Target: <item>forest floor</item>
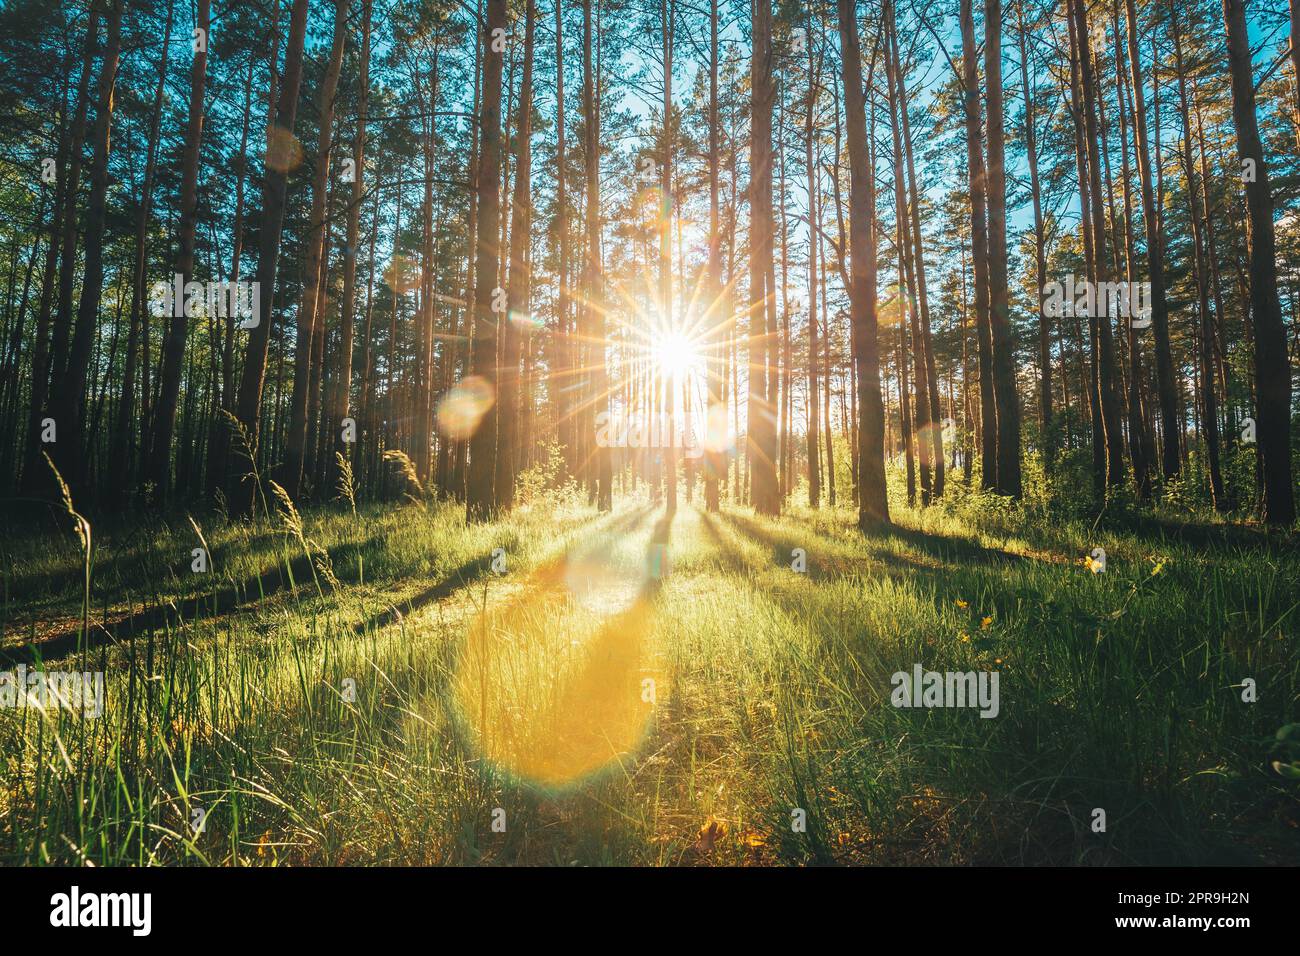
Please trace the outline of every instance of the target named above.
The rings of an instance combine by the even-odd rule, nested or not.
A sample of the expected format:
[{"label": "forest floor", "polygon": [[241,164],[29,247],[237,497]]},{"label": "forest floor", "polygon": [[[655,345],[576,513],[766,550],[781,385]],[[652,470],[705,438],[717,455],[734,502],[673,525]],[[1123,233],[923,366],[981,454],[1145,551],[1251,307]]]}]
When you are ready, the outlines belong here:
[{"label": "forest floor", "polygon": [[[100,717],[57,707],[0,708],[0,863],[126,864],[685,864],[912,863],[1153,864],[1294,862],[1300,847],[1300,782],[1285,776],[1300,754],[1300,688],[1300,556],[1287,539],[1240,527],[1130,518],[1089,527],[972,505],[896,510],[893,529],[862,536],[847,509],[796,509],[774,521],[729,504],[714,516],[685,501],[675,515],[632,496],[604,516],[570,499],[531,505],[496,523],[466,526],[461,507],[428,503],[277,512],[254,524],[178,520],[95,531],[87,635],[82,637],[84,554],[70,531],[7,533],[0,549],[0,671],[33,665],[106,674]],[[893,707],[892,674],[997,671],[997,715],[985,720],[978,707]],[[1085,563],[1096,547],[1106,550],[1104,572]],[[208,571],[194,571],[196,547],[208,551]]]}]

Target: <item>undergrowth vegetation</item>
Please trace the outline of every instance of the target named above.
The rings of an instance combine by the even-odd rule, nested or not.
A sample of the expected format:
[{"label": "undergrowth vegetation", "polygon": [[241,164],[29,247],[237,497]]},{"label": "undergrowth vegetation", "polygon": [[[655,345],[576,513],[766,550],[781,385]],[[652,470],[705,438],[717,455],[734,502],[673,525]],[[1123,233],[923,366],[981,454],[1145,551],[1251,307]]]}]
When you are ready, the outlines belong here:
[{"label": "undergrowth vegetation", "polygon": [[[85,607],[83,546],[64,513],[7,533],[2,554],[4,666],[105,673],[102,715],[34,706],[0,709],[0,859],[7,863],[276,865],[283,864],[1249,863],[1294,861],[1300,842],[1297,721],[1300,563],[1288,538],[1238,526],[1123,509],[1063,519],[1032,495],[1019,506],[954,487],[940,504],[920,511],[895,501],[895,527],[863,536],[848,510],[793,507],[777,521],[728,504],[715,516],[687,503],[673,516],[632,494],[603,516],[571,492],[548,492],[541,477],[526,506],[501,522],[467,526],[460,505],[414,497],[399,505],[344,504],[300,513],[286,495],[268,494],[268,513],[252,524],[177,516],[93,529]],[[973,709],[892,707],[891,675],[924,670],[999,673],[1000,707],[992,720]]]}]

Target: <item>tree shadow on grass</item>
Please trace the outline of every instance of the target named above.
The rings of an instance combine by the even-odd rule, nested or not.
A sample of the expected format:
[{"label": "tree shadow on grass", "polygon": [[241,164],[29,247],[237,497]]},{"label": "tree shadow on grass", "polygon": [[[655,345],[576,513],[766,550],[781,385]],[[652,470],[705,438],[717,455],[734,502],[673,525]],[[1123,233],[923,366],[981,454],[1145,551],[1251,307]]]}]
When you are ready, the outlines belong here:
[{"label": "tree shadow on grass", "polygon": [[[796,617],[806,614],[806,598],[799,595],[795,585],[801,581],[820,585],[885,578],[943,606],[950,600],[964,601],[980,590],[984,576],[995,575],[1005,602],[1040,601],[1042,593],[1033,580],[1010,572],[1045,565],[1037,559],[981,547],[965,540],[897,528],[884,528],[867,534],[867,540],[914,543],[925,557],[919,559],[892,549],[878,555],[845,554],[846,544],[808,529],[771,529],[746,516],[723,511],[723,525],[702,514],[705,530],[723,553],[729,569],[741,574],[751,574],[755,571],[723,533],[755,543],[772,553],[773,567],[791,571],[791,587],[766,588],[763,595]],[[791,570],[791,548],[807,548],[807,571],[796,574]]]},{"label": "tree shadow on grass", "polygon": [[1143,514],[1120,517],[1105,523],[1105,527],[1111,530],[1131,533],[1145,538],[1166,540],[1200,549],[1237,547],[1262,550],[1274,555],[1300,556],[1300,539],[1293,532],[1264,529],[1236,524],[1214,524],[1183,522],[1168,518]]},{"label": "tree shadow on grass", "polygon": [[[167,532],[159,522],[145,521],[120,532],[112,531],[105,533],[98,524],[92,528],[95,545],[92,566],[92,599],[96,603],[130,587],[129,582],[142,580],[153,574],[163,578],[190,561],[190,551],[183,551],[184,561],[178,562],[169,560],[157,550],[158,539]],[[60,526],[49,530],[48,548],[60,547],[66,560],[56,567],[32,571],[24,570],[6,572],[3,577],[9,601],[72,600],[80,604],[84,573],[80,545],[72,531]],[[251,532],[236,543],[225,543],[214,550],[213,557],[237,548],[245,552],[253,552],[284,540],[284,529],[266,529]],[[40,533],[34,527],[31,534]]]},{"label": "tree shadow on grass", "polygon": [[714,516],[707,512],[700,512],[701,523],[707,535],[716,548],[720,565],[727,571],[737,574],[742,574],[750,570],[750,566],[743,560],[731,541],[724,540]]},{"label": "tree shadow on grass", "polygon": [[[968,539],[944,536],[896,526],[884,526],[869,533],[866,540],[875,540],[885,544],[898,543],[906,545],[943,564],[960,563],[982,565],[1021,565],[1031,560],[1020,555],[981,546]],[[791,528],[787,531],[769,528],[752,518],[729,511],[720,513],[723,520],[736,532],[771,550],[774,562],[779,565],[790,566],[793,548],[807,548],[811,538],[817,538],[829,545],[827,553],[842,549],[842,545],[808,527]],[[851,573],[867,566],[869,559],[857,559],[843,555],[831,557],[809,553],[809,575],[817,579],[831,573]],[[892,550],[887,557],[877,559],[891,569],[932,574],[939,568],[918,561]],[[716,537],[716,529],[706,520],[706,526]]]},{"label": "tree shadow on grass", "polygon": [[986,547],[968,538],[939,535],[894,524],[869,531],[867,537],[901,542],[938,560],[949,563],[1021,565],[1033,560],[1022,555],[995,548]]},{"label": "tree shadow on grass", "polygon": [[[720,513],[726,523],[725,530],[712,514],[700,512],[701,522],[710,540],[718,550],[720,563],[729,572],[742,575],[754,572],[756,568],[743,558],[736,543],[736,539],[747,539],[763,548],[770,550],[774,567],[791,569],[793,547],[806,547],[809,542],[807,536],[793,534],[780,535],[762,527],[758,522],[728,513]],[[814,581],[828,580],[861,570],[861,566],[846,558],[828,560],[825,554],[819,554],[808,555],[807,578]],[[901,579],[911,574],[929,571],[933,569],[904,557],[891,558],[884,573]],[[818,538],[824,537],[809,529],[809,533]],[[724,530],[733,538],[724,537]]]},{"label": "tree shadow on grass", "polygon": [[[92,622],[84,640],[79,626],[0,650],[0,663],[16,664],[59,660],[75,652],[119,644],[148,633],[249,608],[281,592],[296,592],[313,580],[325,591],[332,586],[318,575],[311,555],[301,554],[287,561],[280,561],[259,575],[254,575],[215,591],[175,600],[101,622]],[[491,567],[491,553],[467,561],[441,580],[400,604],[408,613],[447,596],[484,575]],[[362,542],[341,544],[326,550],[330,566],[337,567],[384,545],[381,534]],[[355,634],[391,625],[402,618],[402,610],[393,605],[355,626]],[[638,523],[649,510],[647,505],[620,518],[618,524]],[[187,618],[185,608],[194,610]]]},{"label": "tree shadow on grass", "polygon": [[[401,602],[369,617],[354,627],[354,633],[359,634],[389,626],[415,611],[429,604],[449,597],[458,590],[481,579],[491,569],[492,557],[490,552],[466,562],[439,581]],[[565,557],[548,562],[535,570],[529,579],[532,584],[554,585],[563,569]],[[651,509],[648,504],[621,517],[606,529],[610,533],[626,533],[640,524]],[[599,521],[590,531],[599,531]]]},{"label": "tree shadow on grass", "polygon": [[[44,661],[57,660],[80,650],[92,650],[105,645],[121,643],[140,635],[170,627],[177,627],[187,620],[186,609],[192,608],[191,622],[207,617],[214,617],[252,606],[281,591],[295,591],[314,579],[315,569],[311,556],[302,554],[286,562],[280,562],[259,575],[253,575],[219,590],[200,594],[148,608],[136,613],[121,615],[109,621],[92,622],[83,640],[81,626],[9,648],[0,649],[0,662],[11,664],[31,663],[38,657]],[[381,544],[380,536],[375,536],[364,542],[343,544],[326,550],[330,564],[340,564]],[[323,590],[331,586],[321,578],[318,583]]]}]

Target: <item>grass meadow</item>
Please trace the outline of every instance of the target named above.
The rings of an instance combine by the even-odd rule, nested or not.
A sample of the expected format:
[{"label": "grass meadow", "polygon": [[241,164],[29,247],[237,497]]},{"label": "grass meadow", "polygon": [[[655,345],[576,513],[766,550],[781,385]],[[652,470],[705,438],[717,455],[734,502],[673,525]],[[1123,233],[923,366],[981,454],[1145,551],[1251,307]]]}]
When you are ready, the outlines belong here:
[{"label": "grass meadow", "polygon": [[[274,497],[253,524],[182,515],[90,529],[88,553],[66,513],[11,523],[0,546],[1,666],[105,672],[103,715],[32,706],[0,709],[0,861],[9,864],[257,866],[411,864],[688,865],[913,864],[1294,864],[1300,844],[1300,643],[1300,561],[1289,538],[1206,521],[1119,514],[1090,521],[1046,518],[1048,511],[958,496],[923,511],[894,502],[894,528],[863,536],[846,508],[797,508],[772,521],[734,505],[706,515],[698,499],[673,514],[631,494],[602,515],[571,494],[540,497],[499,523],[466,526],[462,506],[425,501],[303,510]],[[999,672],[1000,711],[990,720],[973,709],[892,707],[892,673],[927,670]],[[1104,572],[1088,564],[1095,547],[1106,551]]]}]

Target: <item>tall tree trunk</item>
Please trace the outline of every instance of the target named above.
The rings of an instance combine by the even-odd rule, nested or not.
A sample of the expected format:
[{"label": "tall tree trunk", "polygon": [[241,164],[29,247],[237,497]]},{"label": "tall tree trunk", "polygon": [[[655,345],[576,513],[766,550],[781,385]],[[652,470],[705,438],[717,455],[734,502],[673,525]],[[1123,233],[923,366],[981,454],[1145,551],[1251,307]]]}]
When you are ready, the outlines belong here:
[{"label": "tall tree trunk", "polygon": [[[480,140],[478,122],[471,123],[467,174],[472,186],[469,198],[468,233],[463,323],[464,333],[458,348],[458,363],[464,375],[468,375],[472,366],[473,342],[477,321],[475,313],[478,244],[478,179]],[[469,441],[457,439],[452,450],[453,461],[451,466],[453,495],[458,500],[466,500],[467,494]],[[483,44],[475,42],[473,114],[477,119],[482,110]],[[476,19],[481,19],[484,0],[476,0]]]},{"label": "tall tree trunk", "polygon": [[1202,412],[1201,433],[1204,438],[1213,505],[1222,512],[1227,507],[1220,463],[1220,442],[1213,356],[1214,328],[1209,299],[1209,269],[1206,246],[1205,231],[1209,210],[1203,206],[1193,157],[1191,115],[1178,10],[1171,4],[1169,13],[1174,49],[1182,127],[1181,156],[1188,188],[1189,212],[1193,242],[1193,260],[1200,330],[1199,355],[1200,366],[1199,385]]},{"label": "tall tree trunk", "polygon": [[[418,348],[416,367],[416,386],[412,396],[410,413],[414,440],[412,450],[417,474],[422,484],[427,483],[431,473],[432,463],[434,376],[433,360],[438,282],[437,275],[434,179],[437,162],[436,130],[441,38],[435,34],[432,61],[427,77],[427,118],[422,120],[422,149],[424,164],[424,197],[421,209],[421,245],[420,250]],[[423,100],[423,86],[417,78],[416,88]]]},{"label": "tall tree trunk", "polygon": [[809,7],[807,19],[808,86],[805,128],[805,161],[808,179],[808,221],[809,229],[808,296],[809,309],[808,316],[808,394],[807,449],[809,476],[809,506],[815,509],[820,507],[821,482],[820,465],[819,404],[818,353],[818,247],[816,230],[820,222],[818,170],[814,154],[815,114],[819,90],[817,72],[814,59],[812,38],[813,13]]},{"label": "tall tree trunk", "polygon": [[899,105],[907,180],[910,185],[910,222],[911,251],[919,320],[921,352],[917,357],[925,366],[925,391],[929,404],[927,419],[931,424],[923,439],[928,444],[927,453],[932,456],[932,494],[937,497],[943,496],[945,481],[945,467],[937,368],[934,349],[920,212],[920,190],[915,170],[914,151],[910,123],[906,74],[900,61],[898,40],[893,11],[895,7],[891,4],[890,42],[897,75]]},{"label": "tall tree trunk", "polygon": [[[81,172],[90,79],[97,42],[99,15],[97,6],[90,4],[71,131],[65,126],[61,133],[57,170],[58,180],[45,279],[43,286],[32,372],[31,400],[20,489],[29,493],[52,487],[52,478],[45,463],[41,461],[43,422],[47,412],[46,403],[51,382],[57,382],[62,375],[59,339],[66,343],[71,322],[71,296],[77,232],[76,201]],[[57,309],[54,313],[54,342],[50,343],[49,326],[57,298]],[[57,296],[54,286],[57,266]]]},{"label": "tall tree trunk", "polygon": [[54,398],[52,415],[63,438],[55,442],[54,462],[75,491],[88,492],[82,416],[102,293],[105,219],[113,96],[118,70],[124,0],[105,0],[108,10],[106,47],[103,55],[99,80],[95,126],[92,135],[93,152],[90,179],[91,186],[86,218],[83,282],[76,322],[69,349],[67,365]]},{"label": "tall tree trunk", "polygon": [[997,408],[994,385],[992,335],[990,313],[988,209],[983,141],[981,130],[979,76],[973,17],[972,0],[961,0],[960,23],[962,42],[962,84],[967,147],[967,165],[971,211],[972,259],[975,316],[981,406],[981,487],[986,490],[998,489]]},{"label": "tall tree trunk", "polygon": [[1000,0],[985,0],[985,65],[988,115],[987,128],[988,263],[990,290],[990,316],[995,400],[997,408],[997,491],[1017,499],[1021,495],[1020,411],[1015,382],[1015,342],[1011,324],[1007,268],[1005,143],[1001,56],[1002,9]]},{"label": "tall tree trunk", "polygon": [[774,290],[767,285],[773,262],[772,161],[772,127],[774,96],[771,0],[751,0],[752,35],[751,68],[750,210],[749,361],[746,444],[751,476],[751,502],[759,514],[778,515],[780,503],[776,469],[776,432],[775,383],[769,379],[770,356],[773,345],[768,314],[774,307]]},{"label": "tall tree trunk", "polygon": [[583,366],[590,370],[591,385],[587,406],[583,440],[590,453],[586,458],[591,464],[591,482],[598,510],[612,510],[612,458],[610,448],[596,446],[592,424],[596,415],[609,412],[609,383],[607,363],[606,320],[604,306],[604,281],[601,245],[600,172],[600,117],[602,86],[600,79],[600,9],[596,11],[595,24],[592,20],[592,0],[584,0],[584,72],[583,105],[585,128],[586,219],[586,252],[584,290],[586,309],[587,357]]},{"label": "tall tree trunk", "polygon": [[1297,141],[1300,145],[1300,0],[1290,0],[1290,49],[1294,86],[1293,120],[1296,128]]},{"label": "tall tree trunk", "polygon": [[565,476],[576,475],[574,420],[575,403],[571,399],[574,380],[574,336],[570,324],[570,270],[569,225],[567,203],[567,169],[564,64],[563,0],[554,0],[556,112],[556,212],[554,226],[558,250],[557,329],[555,339],[557,354],[549,358],[550,378],[549,397],[556,407],[557,435],[564,457]]},{"label": "tall tree trunk", "polygon": [[[1130,454],[1133,462],[1135,485],[1138,501],[1149,501],[1151,490],[1150,469],[1154,463],[1153,448],[1146,424],[1147,391],[1140,336],[1130,307],[1127,324],[1129,361],[1128,414]],[[1117,4],[1112,14],[1115,39],[1115,63],[1116,91],[1121,136],[1124,260],[1129,304],[1133,303],[1132,291],[1137,282],[1136,246],[1133,225],[1132,179],[1128,143],[1128,120],[1129,105],[1124,74],[1124,52]]]},{"label": "tall tree trunk", "polygon": [[[325,319],[326,294],[323,290],[318,299],[316,326],[312,339],[309,373],[306,441],[302,476],[312,489],[319,491],[323,477],[320,467],[321,430],[323,423],[321,413],[321,402],[326,378],[325,345],[327,334]],[[330,258],[333,238],[331,224],[332,220],[327,217],[324,226],[319,272],[316,281],[317,289],[327,290]],[[327,178],[325,209],[333,208],[334,183]],[[417,428],[413,421],[412,430]]]},{"label": "tall tree trunk", "polygon": [[1151,319],[1156,357],[1156,380],[1163,440],[1162,471],[1166,481],[1179,474],[1178,436],[1181,430],[1178,420],[1176,389],[1169,334],[1164,263],[1164,244],[1157,211],[1151,164],[1151,153],[1148,146],[1145,98],[1138,39],[1139,32],[1135,0],[1125,0],[1128,35],[1127,41],[1131,86],[1134,104],[1134,140],[1146,240],[1146,256],[1151,292]]},{"label": "tall tree trunk", "polygon": [[530,322],[530,278],[527,262],[531,221],[531,146],[532,80],[535,22],[535,0],[526,0],[524,58],[516,125],[516,169],[511,216],[507,297],[507,317],[502,326],[502,366],[499,377],[498,450],[495,483],[496,506],[508,511],[514,505],[517,475],[522,457],[521,448],[519,379],[521,358],[521,332]]},{"label": "tall tree trunk", "polygon": [[1024,0],[1018,6],[1018,29],[1020,69],[1025,107],[1024,119],[1025,127],[1026,157],[1030,175],[1030,189],[1033,212],[1037,326],[1038,324],[1039,408],[1040,441],[1045,471],[1053,470],[1056,455],[1055,426],[1053,419],[1053,395],[1051,349],[1051,324],[1043,304],[1046,277],[1045,226],[1043,216],[1038,161],[1037,123],[1034,91],[1030,81],[1028,35],[1024,15]]},{"label": "tall tree trunk", "polygon": [[326,231],[326,219],[335,98],[347,29],[347,0],[336,0],[332,43],[329,61],[318,94],[319,127],[316,158],[311,187],[312,193],[303,270],[303,292],[298,314],[295,359],[289,428],[283,486],[295,500],[301,493],[309,431],[312,426],[308,419],[310,389],[313,375],[312,360],[316,345],[316,337],[324,335],[322,280]]},{"label": "tall tree trunk", "polygon": [[[1067,1],[1067,21],[1071,62],[1069,102],[1074,135],[1076,175],[1081,213],[1080,220],[1084,263],[1088,281],[1094,280],[1094,239],[1087,149],[1084,142],[1084,100],[1081,84],[1080,60],[1075,19]],[[1093,359],[1088,375],[1087,387],[1089,420],[1091,427],[1092,476],[1094,497],[1103,501],[1106,491],[1106,443],[1099,385],[1098,336],[1095,310],[1088,309],[1089,340]],[[1074,315],[1078,341],[1082,341],[1078,318],[1072,304],[1071,311]],[[1084,362],[1080,346],[1078,363],[1082,385]]]},{"label": "tall tree trunk", "polygon": [[961,314],[960,327],[962,347],[961,365],[962,383],[963,434],[962,439],[962,457],[963,481],[968,491],[971,488],[975,432],[977,423],[970,386],[971,380],[969,358],[969,335],[967,331],[970,308],[965,251],[966,246],[962,245],[961,278]]},{"label": "tall tree trunk", "polygon": [[1288,342],[1277,290],[1276,255],[1271,187],[1257,124],[1252,63],[1243,0],[1223,0],[1231,81],[1233,115],[1239,155],[1244,171],[1252,170],[1255,175],[1243,177],[1249,216],[1250,290],[1255,343],[1254,368],[1258,390],[1257,443],[1263,463],[1265,521],[1277,525],[1291,525],[1296,517],[1290,455],[1291,389]]},{"label": "tall tree trunk", "polygon": [[[889,107],[893,154],[899,293],[900,325],[906,315],[909,336],[916,353],[913,363],[907,363],[916,371],[910,377],[900,365],[900,405],[907,406],[910,378],[915,386],[912,426],[906,432],[919,440],[908,444],[909,460],[915,446],[920,472],[922,506],[929,506],[932,492],[933,453],[931,411],[919,305],[907,195],[900,110],[901,66],[896,57],[892,4],[886,3],[885,8],[887,98]],[[914,490],[909,482],[909,505],[913,504]]]},{"label": "tall tree trunk", "polygon": [[[480,150],[477,183],[478,226],[480,235],[477,253],[474,307],[475,325],[471,359],[472,374],[482,379],[491,390],[494,404],[496,400],[497,379],[498,315],[493,309],[499,262],[500,199],[501,177],[501,92],[506,13],[506,0],[487,0],[487,16],[482,35],[483,82],[480,118]],[[498,438],[497,410],[494,406],[484,414],[470,440],[467,485],[467,513],[470,520],[486,520],[493,516],[495,501],[494,487]]]},{"label": "tall tree trunk", "polygon": [[[353,458],[352,445],[343,441],[342,421],[350,416],[350,399],[353,368],[354,334],[357,296],[356,281],[357,252],[360,239],[360,216],[364,193],[363,189],[369,80],[373,0],[362,0],[362,33],[359,62],[357,118],[353,143],[351,197],[347,212],[346,236],[344,254],[343,296],[340,314],[340,343],[332,412],[328,416],[333,430],[335,454],[349,460]],[[332,459],[330,465],[333,486],[337,482],[337,459]],[[450,340],[445,348],[453,347]]]},{"label": "tall tree trunk", "polygon": [[[308,0],[293,0],[283,81],[280,87],[275,121],[269,133],[263,194],[259,257],[256,279],[259,292],[257,323],[250,331],[238,395],[236,417],[252,447],[246,451],[255,454],[259,444],[262,392],[265,379],[279,254],[284,220],[287,176],[293,149],[293,134],[302,75],[303,52]],[[258,491],[250,482],[241,492],[239,487],[245,474],[234,465],[229,499],[235,503],[234,514],[251,515]]]},{"label": "tall tree trunk", "polygon": [[722,331],[731,318],[723,302],[719,194],[719,129],[718,84],[719,44],[718,40],[719,0],[709,0],[709,92],[708,96],[709,140],[708,170],[710,211],[706,295],[706,381],[707,407],[705,423],[705,500],[707,512],[716,513],[720,510],[719,481],[725,481],[726,459],[723,451],[726,428],[726,406],[721,397],[719,366],[722,343]]},{"label": "tall tree trunk", "polygon": [[[76,270],[78,227],[77,203],[79,198],[84,161],[84,141],[87,134],[87,116],[90,99],[89,81],[98,45],[98,31],[102,15],[99,3],[91,3],[87,20],[87,30],[70,151],[71,157],[66,173],[66,184],[63,196],[64,207],[62,220],[63,232],[60,243],[59,289],[50,360],[51,384],[55,385],[62,381],[66,373],[69,347],[75,321],[73,310],[73,288]],[[43,463],[40,471],[46,472]]]},{"label": "tall tree trunk", "polygon": [[360,464],[361,480],[372,492],[376,490],[374,478],[378,470],[377,461],[379,446],[378,423],[376,411],[378,405],[373,394],[376,373],[373,348],[374,290],[377,239],[380,228],[379,213],[379,191],[375,189],[372,205],[372,221],[369,240],[365,316],[362,343],[363,350],[359,388],[359,427],[362,443],[354,466]]},{"label": "tall tree trunk", "polygon": [[[850,169],[850,220],[849,233],[851,278],[849,290],[853,356],[857,366],[857,387],[861,419],[857,449],[859,485],[858,506],[858,527],[864,533],[890,520],[883,457],[884,411],[880,388],[879,355],[877,339],[875,211],[874,170],[854,163]],[[861,158],[868,155],[865,113],[865,98],[854,0],[837,0],[838,26],[841,44],[848,156]]]},{"label": "tall tree trunk", "polygon": [[[233,414],[234,388],[234,330],[236,322],[233,315],[225,325],[223,344],[221,348],[221,384],[217,394],[213,398],[213,414],[208,437],[208,452],[205,473],[205,492],[211,497],[224,481],[224,465],[229,448],[230,428],[224,413]],[[247,150],[251,118],[252,90],[256,60],[250,56],[245,98],[235,194],[235,215],[233,224],[230,280],[233,285],[241,280],[248,161]]]},{"label": "tall tree trunk", "polygon": [[[911,378],[909,357],[909,341],[912,331],[910,321],[904,321],[909,312],[905,288],[905,266],[902,252],[904,245],[900,228],[897,244],[897,267],[899,278],[898,332],[895,349],[895,364],[898,389],[900,427],[902,436],[905,463],[907,503],[909,507],[915,506],[916,492],[915,417],[912,404],[908,400],[909,385]],[[929,489],[924,485],[928,473],[922,468],[923,498]]]},{"label": "tall tree trunk", "polygon": [[[1098,140],[1098,97],[1094,74],[1084,0],[1072,0],[1082,101],[1084,145],[1087,168],[1093,260],[1092,280],[1094,292],[1111,280],[1106,251],[1106,233],[1101,172],[1101,152]],[[1116,365],[1110,315],[1103,314],[1102,303],[1094,301],[1093,308],[1097,345],[1094,357],[1103,431],[1106,449],[1106,485],[1111,488],[1123,485],[1125,478],[1122,426],[1116,387]]]},{"label": "tall tree trunk", "polygon": [[134,242],[134,263],[132,277],[132,291],[121,395],[111,437],[109,459],[118,470],[115,486],[108,490],[113,504],[120,508],[128,502],[133,485],[135,455],[134,442],[136,415],[136,381],[141,317],[148,305],[146,274],[148,224],[152,213],[152,199],[175,6],[172,0],[168,4],[167,16],[159,65],[158,79],[153,100],[151,120]]},{"label": "tall tree trunk", "polygon": [[[177,257],[174,272],[181,277],[181,289],[192,280],[194,270],[194,254],[197,220],[197,180],[200,148],[204,118],[204,94],[210,21],[210,0],[198,0],[195,24],[197,33],[192,64],[189,113],[182,164],[182,184]],[[170,492],[171,472],[171,449],[188,328],[187,304],[177,296],[164,338],[159,402],[156,408],[149,472],[157,501],[167,501]]]},{"label": "tall tree trunk", "polygon": [[[670,247],[673,216],[673,170],[672,81],[673,58],[672,23],[673,12],[670,0],[660,0],[663,82],[663,122],[659,174],[660,201],[658,219],[659,259],[658,263],[660,336],[674,335],[673,282]],[[668,424],[666,447],[661,446],[660,452],[665,460],[665,485],[667,510],[671,515],[677,508],[678,461],[675,436],[677,383],[676,370],[661,367],[659,371],[666,398],[666,420]]]},{"label": "tall tree trunk", "polygon": [[[783,504],[789,492],[790,483],[789,466],[789,412],[791,351],[790,338],[789,258],[788,245],[788,218],[786,204],[786,153],[784,141],[785,121],[785,98],[783,85],[777,92],[778,105],[776,131],[777,180],[776,185],[780,215],[777,230],[780,237],[780,264],[781,274],[779,315],[780,319],[779,340],[773,339],[779,361],[773,366],[776,377],[773,392],[778,411],[777,461],[778,465],[778,498]],[[773,273],[771,280],[774,291],[776,286]]]}]

